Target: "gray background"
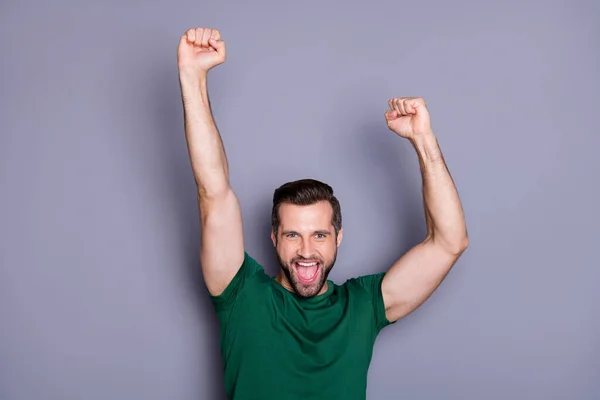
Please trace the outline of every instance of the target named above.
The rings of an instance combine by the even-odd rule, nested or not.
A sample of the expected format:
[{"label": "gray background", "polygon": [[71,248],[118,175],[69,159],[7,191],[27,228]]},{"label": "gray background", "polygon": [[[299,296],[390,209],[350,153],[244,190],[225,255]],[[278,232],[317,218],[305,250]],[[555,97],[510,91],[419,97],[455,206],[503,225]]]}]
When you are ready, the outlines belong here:
[{"label": "gray background", "polygon": [[175,51],[179,36],[189,27],[203,26],[220,29],[228,46],[228,62],[209,73],[213,109],[230,158],[232,183],[242,203],[247,250],[275,274],[275,259],[268,237],[272,190],[283,182],[310,176],[332,184],[342,203],[346,234],[332,278],[340,283],[349,277],[383,270],[425,234],[418,162],[411,146],[387,130],[383,116],[389,97],[422,96],[428,101],[435,130],[460,193],[468,221],[470,246],[442,286],[418,311],[380,334],[369,374],[368,399],[600,399],[599,237],[598,138],[600,6],[592,1],[370,1],[245,1],[214,2],[165,0],[113,2],[0,2],[0,191],[0,399],[221,399],[223,391],[215,320],[198,269],[199,230],[194,186],[184,140]]}]

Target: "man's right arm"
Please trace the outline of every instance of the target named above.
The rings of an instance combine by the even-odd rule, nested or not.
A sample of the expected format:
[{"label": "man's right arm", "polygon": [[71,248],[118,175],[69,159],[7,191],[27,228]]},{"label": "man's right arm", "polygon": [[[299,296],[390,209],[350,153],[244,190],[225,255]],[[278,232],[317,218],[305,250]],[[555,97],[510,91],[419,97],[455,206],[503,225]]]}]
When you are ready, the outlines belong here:
[{"label": "man's right arm", "polygon": [[237,197],[230,186],[227,160],[222,141],[212,115],[207,87],[207,74],[209,69],[225,60],[225,45],[221,40],[211,45],[208,40],[212,37],[220,40],[219,31],[199,28],[189,30],[181,39],[178,51],[179,74],[184,114],[186,139],[192,168],[197,188],[198,203],[202,234],[200,257],[205,284],[210,294],[216,296],[222,293],[237,273],[244,259],[244,247],[241,211]]}]

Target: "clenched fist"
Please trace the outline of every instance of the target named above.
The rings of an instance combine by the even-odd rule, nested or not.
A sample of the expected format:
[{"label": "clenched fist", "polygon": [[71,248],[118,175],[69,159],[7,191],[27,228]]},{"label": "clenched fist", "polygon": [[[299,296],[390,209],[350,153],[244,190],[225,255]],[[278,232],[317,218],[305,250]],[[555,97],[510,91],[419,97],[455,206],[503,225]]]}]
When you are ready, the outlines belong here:
[{"label": "clenched fist", "polygon": [[408,139],[412,139],[420,135],[426,134],[431,132],[430,117],[424,99],[413,97],[408,97],[404,98],[393,98],[388,102],[390,109],[386,111],[385,116],[389,129],[400,136]]},{"label": "clenched fist", "polygon": [[204,75],[212,68],[224,62],[226,58],[226,48],[225,43],[221,39],[219,31],[215,29],[203,28],[189,29],[180,39],[177,55],[178,61],[178,66],[181,73],[190,74],[194,76],[199,76]]}]

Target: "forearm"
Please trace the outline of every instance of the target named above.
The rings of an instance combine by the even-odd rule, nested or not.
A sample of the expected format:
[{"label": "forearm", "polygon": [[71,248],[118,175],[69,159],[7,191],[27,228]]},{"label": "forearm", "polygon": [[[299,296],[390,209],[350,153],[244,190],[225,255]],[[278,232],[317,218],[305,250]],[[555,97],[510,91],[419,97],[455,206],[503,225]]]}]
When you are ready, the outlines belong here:
[{"label": "forearm", "polygon": [[462,252],[466,247],[468,239],[464,214],[457,190],[449,172],[434,134],[430,132],[418,136],[411,141],[417,152],[421,169],[423,184],[423,194],[426,219],[428,226],[428,239],[442,246],[448,251],[454,254]]},{"label": "forearm", "polygon": [[187,76],[181,72],[180,82],[184,113],[186,139],[193,172],[200,196],[209,197],[222,193],[228,189],[229,185],[228,163],[220,134],[213,119],[207,87],[207,80],[206,75],[200,76]]}]

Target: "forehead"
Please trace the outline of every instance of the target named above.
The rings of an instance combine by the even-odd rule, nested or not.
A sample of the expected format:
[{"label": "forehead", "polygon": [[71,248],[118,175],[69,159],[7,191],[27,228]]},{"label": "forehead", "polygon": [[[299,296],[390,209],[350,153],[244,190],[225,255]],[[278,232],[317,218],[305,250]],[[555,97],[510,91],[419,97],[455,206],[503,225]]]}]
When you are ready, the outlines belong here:
[{"label": "forehead", "polygon": [[329,202],[324,201],[309,205],[297,205],[286,203],[280,204],[279,212],[280,222],[282,229],[328,229],[332,224],[332,218],[333,210]]}]

